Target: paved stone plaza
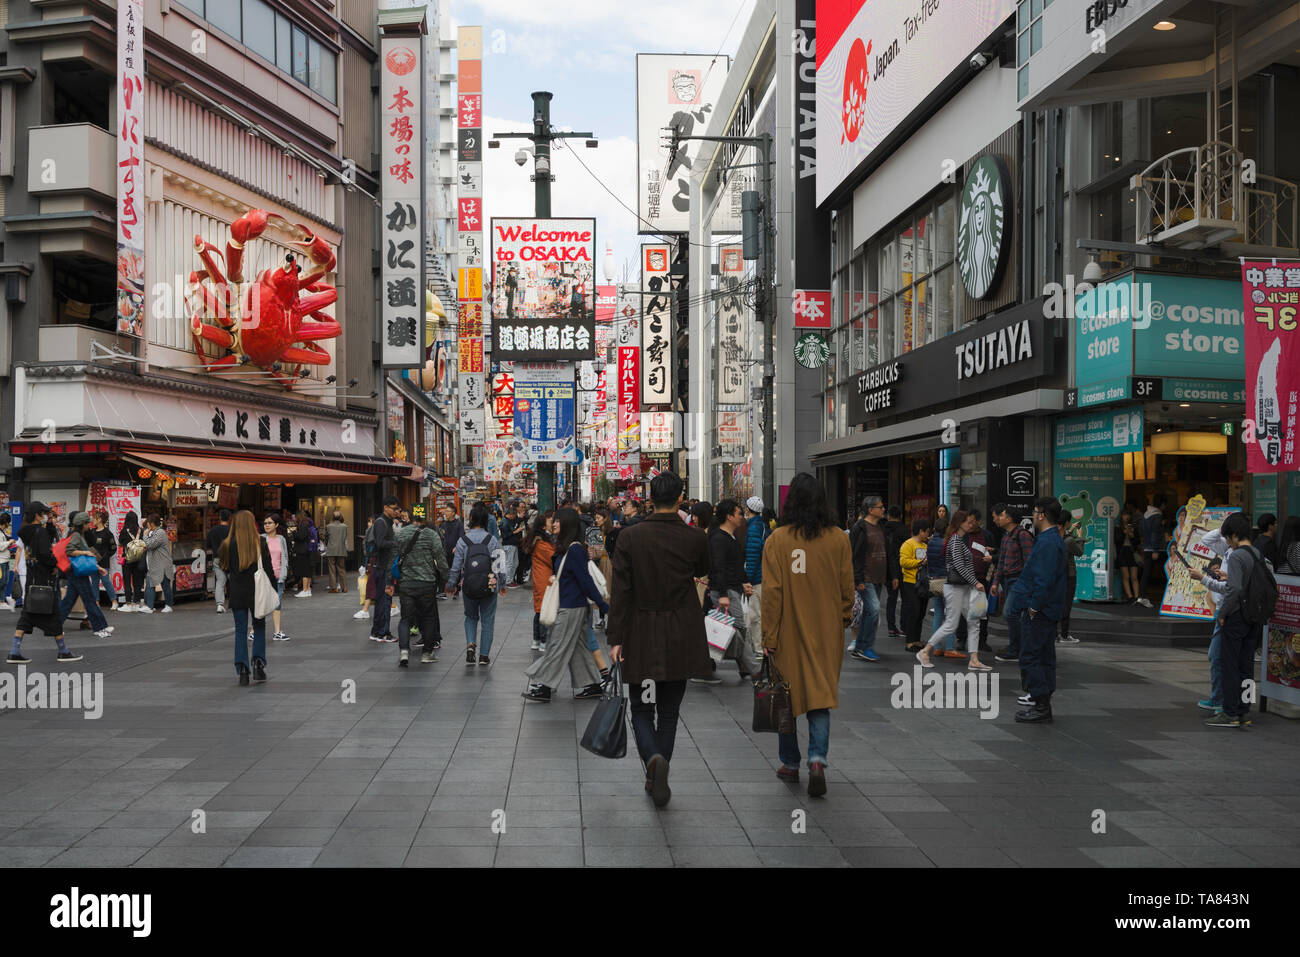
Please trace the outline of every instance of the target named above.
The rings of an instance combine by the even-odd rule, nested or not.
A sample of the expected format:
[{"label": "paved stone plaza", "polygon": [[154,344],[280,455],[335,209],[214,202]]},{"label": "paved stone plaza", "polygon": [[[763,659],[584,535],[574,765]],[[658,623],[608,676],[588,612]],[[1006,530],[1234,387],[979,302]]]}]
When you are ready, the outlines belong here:
[{"label": "paved stone plaza", "polygon": [[[103,717],[86,721],[80,712],[16,709],[0,716],[0,866],[874,866],[1293,866],[1300,858],[1300,724],[1270,713],[1242,732],[1205,728],[1195,703],[1209,680],[1204,652],[1089,643],[1060,649],[1060,683],[1051,727],[1016,725],[1014,666],[1001,664],[1000,715],[985,721],[974,711],[896,710],[890,706],[890,676],[915,664],[896,639],[879,638],[880,664],[844,660],[840,709],[832,714],[827,797],[809,800],[804,788],[776,780],[776,738],[749,732],[751,693],[727,663],[720,686],[691,685],[683,706],[668,809],[653,809],[635,753],[618,762],[596,758],[577,745],[593,703],[573,701],[566,686],[548,706],[522,700],[531,636],[531,591],[520,588],[502,600],[491,668],[465,666],[460,602],[441,602],[445,643],[438,663],[397,669],[398,646],[367,641],[368,622],[353,620],[355,593],[285,600],[286,643],[269,643],[268,684],[238,688],[232,662],[231,619],[208,604],[179,606],[173,616],[109,614],[118,636],[105,642],[71,629],[70,644],[86,656],[74,669],[105,674]],[[39,635],[25,640],[30,672],[54,669],[54,643]],[[343,701],[347,679],[355,681],[355,704]],[[1105,834],[1094,831],[1097,810],[1105,812]]]}]

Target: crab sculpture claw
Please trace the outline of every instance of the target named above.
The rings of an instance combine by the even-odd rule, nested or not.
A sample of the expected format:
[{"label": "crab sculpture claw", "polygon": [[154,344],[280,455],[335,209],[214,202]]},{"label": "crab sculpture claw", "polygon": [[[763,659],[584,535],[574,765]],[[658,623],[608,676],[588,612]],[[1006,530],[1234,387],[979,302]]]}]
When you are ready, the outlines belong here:
[{"label": "crab sculpture claw", "polygon": [[243,251],[246,243],[259,237],[264,231],[272,214],[260,209],[253,209],[231,223],[231,238],[226,245],[226,256],[227,278],[233,282],[243,282],[242,265]]},{"label": "crab sculpture claw", "polygon": [[300,246],[313,265],[313,270],[299,279],[299,287],[304,288],[313,284],[333,270],[336,264],[336,257],[330,245],[322,238],[314,234],[303,224],[294,224],[306,237],[302,240],[294,241],[291,245]]}]

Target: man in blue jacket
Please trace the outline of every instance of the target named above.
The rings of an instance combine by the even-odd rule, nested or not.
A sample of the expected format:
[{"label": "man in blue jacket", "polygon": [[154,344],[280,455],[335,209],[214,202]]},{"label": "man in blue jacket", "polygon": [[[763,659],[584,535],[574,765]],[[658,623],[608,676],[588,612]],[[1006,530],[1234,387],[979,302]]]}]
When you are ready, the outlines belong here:
[{"label": "man in blue jacket", "polygon": [[755,649],[755,653],[761,655],[761,625],[762,561],[763,548],[770,530],[762,515],[764,504],[759,496],[751,496],[745,503],[746,529],[745,544],[745,562],[746,572],[753,589],[753,595],[748,603],[748,633]]},{"label": "man in blue jacket", "polygon": [[1015,720],[1021,723],[1052,723],[1051,697],[1056,687],[1055,637],[1067,602],[1066,549],[1058,527],[1061,514],[1061,502],[1049,496],[1036,500],[1033,511],[1033,522],[1037,537],[1024,569],[1009,594],[1007,614],[1022,616],[1022,643],[1019,661],[1027,692],[1021,702],[1028,705],[1027,709],[1016,713]]}]

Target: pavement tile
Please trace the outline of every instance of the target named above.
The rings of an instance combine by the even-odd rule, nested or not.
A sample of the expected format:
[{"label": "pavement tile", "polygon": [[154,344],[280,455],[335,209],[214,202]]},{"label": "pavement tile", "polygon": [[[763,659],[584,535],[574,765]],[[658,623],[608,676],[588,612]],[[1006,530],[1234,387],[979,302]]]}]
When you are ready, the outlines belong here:
[{"label": "pavement tile", "polygon": [[489,846],[422,846],[417,843],[408,853],[403,863],[403,867],[463,867],[484,868],[492,866],[497,852],[495,843]]},{"label": "pavement tile", "polygon": [[238,849],[226,860],[224,866],[231,867],[310,867],[321,854],[322,848],[318,846],[287,847],[283,846],[254,847],[246,846]]},{"label": "pavement tile", "polygon": [[673,857],[669,849],[665,846],[638,845],[632,846],[607,846],[587,844],[584,848],[584,863],[589,867],[641,868],[646,867],[672,867],[674,863]]}]

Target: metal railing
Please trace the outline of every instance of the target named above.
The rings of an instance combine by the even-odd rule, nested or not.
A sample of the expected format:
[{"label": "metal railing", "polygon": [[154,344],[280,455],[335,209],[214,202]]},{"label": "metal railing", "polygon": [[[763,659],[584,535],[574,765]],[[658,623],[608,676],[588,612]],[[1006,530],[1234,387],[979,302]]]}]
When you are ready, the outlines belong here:
[{"label": "metal railing", "polygon": [[1181,232],[1216,233],[1219,240],[1234,232],[1244,233],[1244,188],[1240,173],[1243,158],[1241,152],[1228,143],[1215,141],[1204,145],[1176,150],[1156,160],[1131,180],[1131,187],[1137,194],[1136,228],[1138,243],[1159,242],[1166,233]]},{"label": "metal railing", "polygon": [[1299,190],[1296,183],[1263,174],[1257,174],[1257,183],[1245,186],[1245,242],[1249,245],[1256,245],[1285,249],[1297,249],[1297,198]]}]

